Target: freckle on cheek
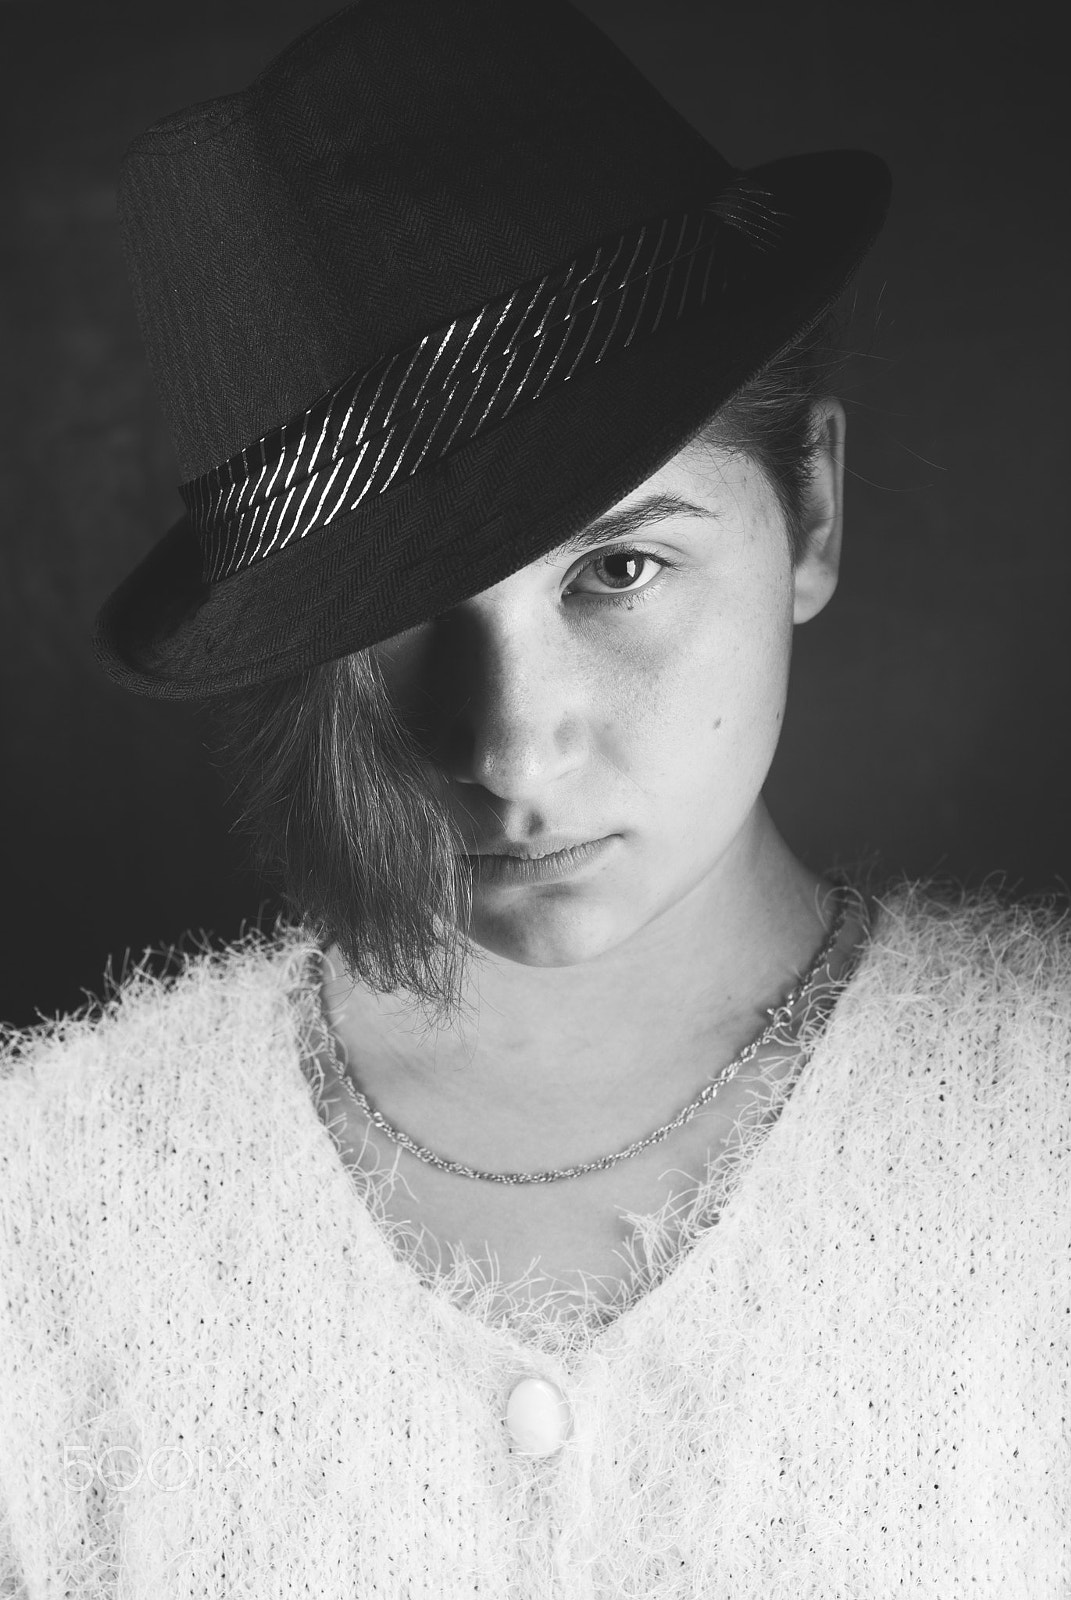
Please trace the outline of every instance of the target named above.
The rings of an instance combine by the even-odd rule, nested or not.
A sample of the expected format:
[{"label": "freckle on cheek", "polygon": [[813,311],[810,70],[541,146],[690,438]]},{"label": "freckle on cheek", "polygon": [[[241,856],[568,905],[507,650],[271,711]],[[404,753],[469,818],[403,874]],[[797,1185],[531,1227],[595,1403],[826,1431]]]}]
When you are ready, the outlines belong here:
[{"label": "freckle on cheek", "polygon": [[719,715],[715,720],[713,726],[713,731],[717,731],[721,727],[723,719]]}]

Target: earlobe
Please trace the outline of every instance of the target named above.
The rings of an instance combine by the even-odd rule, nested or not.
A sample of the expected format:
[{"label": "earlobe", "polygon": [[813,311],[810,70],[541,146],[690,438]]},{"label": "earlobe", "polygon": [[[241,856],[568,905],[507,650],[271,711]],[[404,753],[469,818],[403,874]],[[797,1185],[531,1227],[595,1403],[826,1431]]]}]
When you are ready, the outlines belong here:
[{"label": "earlobe", "polygon": [[803,499],[803,529],[806,544],[794,570],[794,623],[804,623],[822,610],[835,591],[839,573],[843,515],[843,470],[846,421],[844,409],[839,400],[829,397],[816,403],[813,416],[822,441],[815,455],[812,472]]}]

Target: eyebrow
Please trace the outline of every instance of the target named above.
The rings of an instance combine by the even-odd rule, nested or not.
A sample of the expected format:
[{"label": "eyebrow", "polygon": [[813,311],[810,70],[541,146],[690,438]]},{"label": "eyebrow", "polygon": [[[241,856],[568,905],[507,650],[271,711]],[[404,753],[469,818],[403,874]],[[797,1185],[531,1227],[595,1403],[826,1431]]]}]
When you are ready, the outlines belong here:
[{"label": "eyebrow", "polygon": [[561,553],[576,553],[592,549],[613,539],[621,538],[658,522],[682,515],[712,518],[715,514],[709,509],[671,494],[657,494],[648,497],[625,509],[608,513],[589,524],[558,547]]}]

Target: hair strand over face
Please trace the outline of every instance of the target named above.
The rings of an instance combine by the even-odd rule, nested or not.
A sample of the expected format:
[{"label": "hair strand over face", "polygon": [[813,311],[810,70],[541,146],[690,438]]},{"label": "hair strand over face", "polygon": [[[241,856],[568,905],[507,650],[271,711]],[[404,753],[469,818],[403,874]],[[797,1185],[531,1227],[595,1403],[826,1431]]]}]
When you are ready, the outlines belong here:
[{"label": "hair strand over face", "polygon": [[240,805],[240,825],[251,836],[257,868],[280,889],[289,911],[304,922],[324,945],[336,942],[352,975],[378,992],[407,991],[432,1016],[451,1013],[459,995],[471,895],[471,872],[433,770],[395,715],[373,651],[362,651],[304,674],[238,691],[212,708],[217,754],[231,779]]}]

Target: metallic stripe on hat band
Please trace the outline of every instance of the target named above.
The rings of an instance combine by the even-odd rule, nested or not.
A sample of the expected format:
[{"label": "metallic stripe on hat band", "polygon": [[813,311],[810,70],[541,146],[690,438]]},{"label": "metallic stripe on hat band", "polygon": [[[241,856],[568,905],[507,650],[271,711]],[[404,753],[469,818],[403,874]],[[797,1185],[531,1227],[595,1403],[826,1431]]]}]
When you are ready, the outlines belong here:
[{"label": "metallic stripe on hat band", "polygon": [[531,283],[453,322],[343,381],[308,408],[179,490],[202,547],[204,582],[219,582],[356,509],[361,503],[503,421],[519,405],[561,385],[639,340],[702,311],[728,229],[758,252],[771,247],[781,232],[769,195],[740,178],[707,206],[636,225]]}]

